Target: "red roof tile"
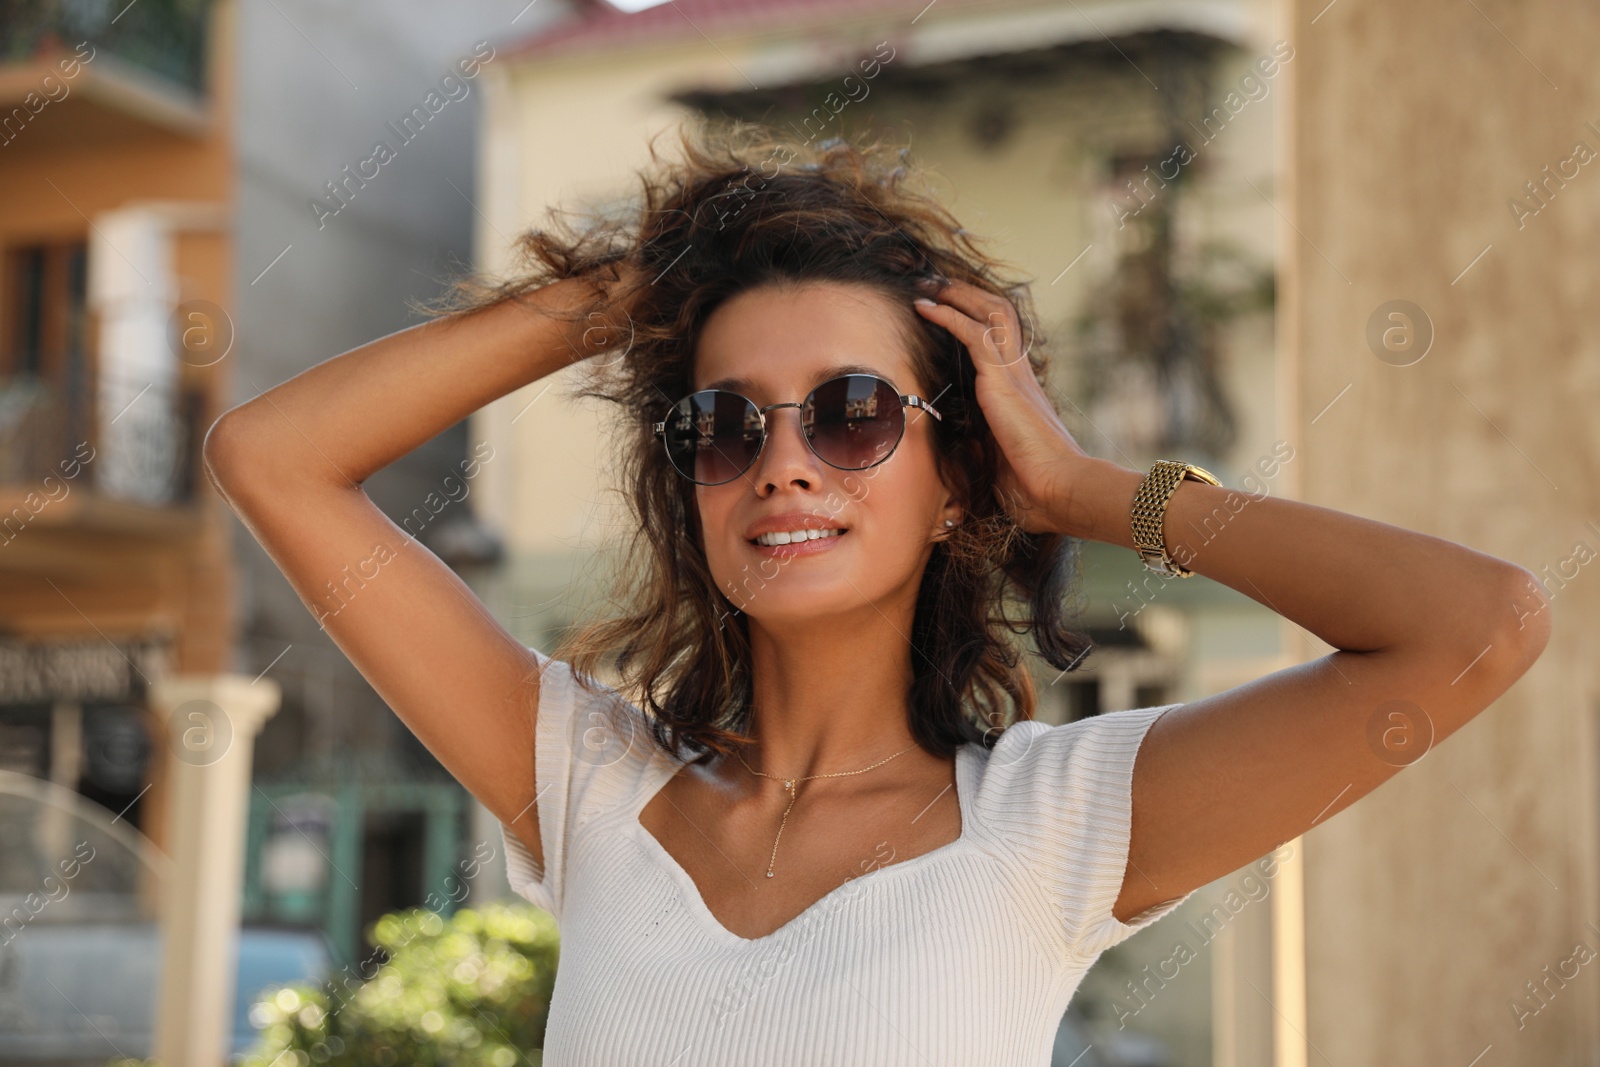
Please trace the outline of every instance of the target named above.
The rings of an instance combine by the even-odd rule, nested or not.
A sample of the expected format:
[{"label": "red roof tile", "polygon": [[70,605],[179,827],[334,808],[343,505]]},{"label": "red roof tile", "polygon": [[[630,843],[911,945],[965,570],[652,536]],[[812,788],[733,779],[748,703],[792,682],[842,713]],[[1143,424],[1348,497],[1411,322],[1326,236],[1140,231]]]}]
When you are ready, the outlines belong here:
[{"label": "red roof tile", "polygon": [[[843,17],[904,13],[907,25],[930,5],[924,0],[673,0],[630,15],[600,0],[581,0],[579,16],[539,31],[507,47],[504,53],[511,57],[558,54],[595,48],[624,48],[697,37],[805,27],[814,23],[836,23]],[[991,0],[936,0],[939,8],[997,7],[1002,9],[1016,6]]]}]

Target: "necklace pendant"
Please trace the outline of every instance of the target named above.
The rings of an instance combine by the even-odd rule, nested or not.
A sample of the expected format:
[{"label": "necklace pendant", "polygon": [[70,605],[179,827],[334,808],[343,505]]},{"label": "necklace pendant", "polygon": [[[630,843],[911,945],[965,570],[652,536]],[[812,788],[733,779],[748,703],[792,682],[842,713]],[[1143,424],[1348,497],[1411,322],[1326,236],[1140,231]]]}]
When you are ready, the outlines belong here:
[{"label": "necklace pendant", "polygon": [[785,781],[785,788],[793,793],[795,785],[795,780],[791,779]]},{"label": "necklace pendant", "polygon": [[773,872],[769,870],[770,871],[766,872],[766,877],[770,878],[774,876]]}]

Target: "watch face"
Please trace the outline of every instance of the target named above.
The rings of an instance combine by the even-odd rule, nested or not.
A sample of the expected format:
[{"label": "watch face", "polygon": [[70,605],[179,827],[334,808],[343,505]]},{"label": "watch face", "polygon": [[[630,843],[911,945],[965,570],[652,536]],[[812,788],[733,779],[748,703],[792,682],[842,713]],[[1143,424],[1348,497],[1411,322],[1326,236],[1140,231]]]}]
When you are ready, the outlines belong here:
[{"label": "watch face", "polygon": [[1170,575],[1174,573],[1164,560],[1152,554],[1147,556],[1142,550],[1140,554],[1146,568],[1161,575]]}]

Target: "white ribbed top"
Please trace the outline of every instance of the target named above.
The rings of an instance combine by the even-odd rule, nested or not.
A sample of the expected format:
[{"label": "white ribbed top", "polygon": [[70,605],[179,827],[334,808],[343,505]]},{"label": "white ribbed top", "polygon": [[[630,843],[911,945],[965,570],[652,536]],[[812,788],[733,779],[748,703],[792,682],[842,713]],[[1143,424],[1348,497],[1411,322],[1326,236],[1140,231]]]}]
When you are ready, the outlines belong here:
[{"label": "white ribbed top", "polygon": [[870,870],[838,887],[769,936],[748,940],[726,929],[713,917],[688,874],[637,820],[646,803],[682,765],[653,743],[641,711],[609,687],[598,698],[577,687],[568,664],[534,651],[543,670],[537,724],[535,781],[545,872],[515,835],[504,833],[509,881],[516,893],[555,915],[563,938],[544,1048],[544,1067],[817,1067],[975,1067],[1047,1067],[1058,1024],[1083,975],[1099,954],[1170,912],[1190,894],[1159,904],[1124,924],[1111,915],[1126,869],[1131,820],[1131,776],[1136,753],[1148,728],[1171,705],[1110,713],[1058,727],[1030,720],[1011,725],[992,749],[970,743],[957,750],[956,785],[962,828],[958,839],[932,851]]}]

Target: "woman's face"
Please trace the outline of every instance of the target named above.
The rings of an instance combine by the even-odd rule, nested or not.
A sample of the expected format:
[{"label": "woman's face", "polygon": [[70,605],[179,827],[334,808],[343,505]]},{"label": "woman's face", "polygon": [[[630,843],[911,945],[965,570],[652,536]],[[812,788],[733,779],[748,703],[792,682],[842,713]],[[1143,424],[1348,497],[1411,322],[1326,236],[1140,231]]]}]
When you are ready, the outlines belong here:
[{"label": "woman's face", "polygon": [[[936,466],[932,415],[905,406],[906,431],[889,459],[865,470],[847,471],[830,466],[811,451],[802,435],[799,408],[788,407],[766,412],[767,438],[757,459],[742,476],[720,485],[695,487],[707,559],[712,576],[729,600],[753,619],[772,624],[879,611],[891,604],[912,605],[936,535],[945,533],[945,518],[959,520],[959,508]],[[802,401],[813,386],[844,372],[871,372],[890,381],[899,393],[914,393],[938,405],[914,373],[888,297],[870,289],[838,283],[809,283],[797,288],[765,287],[740,293],[718,308],[707,322],[695,354],[692,389],[724,388],[743,394],[759,406]],[[845,531],[841,536],[776,547],[759,546],[753,535],[773,518],[786,530],[818,525]]]}]

